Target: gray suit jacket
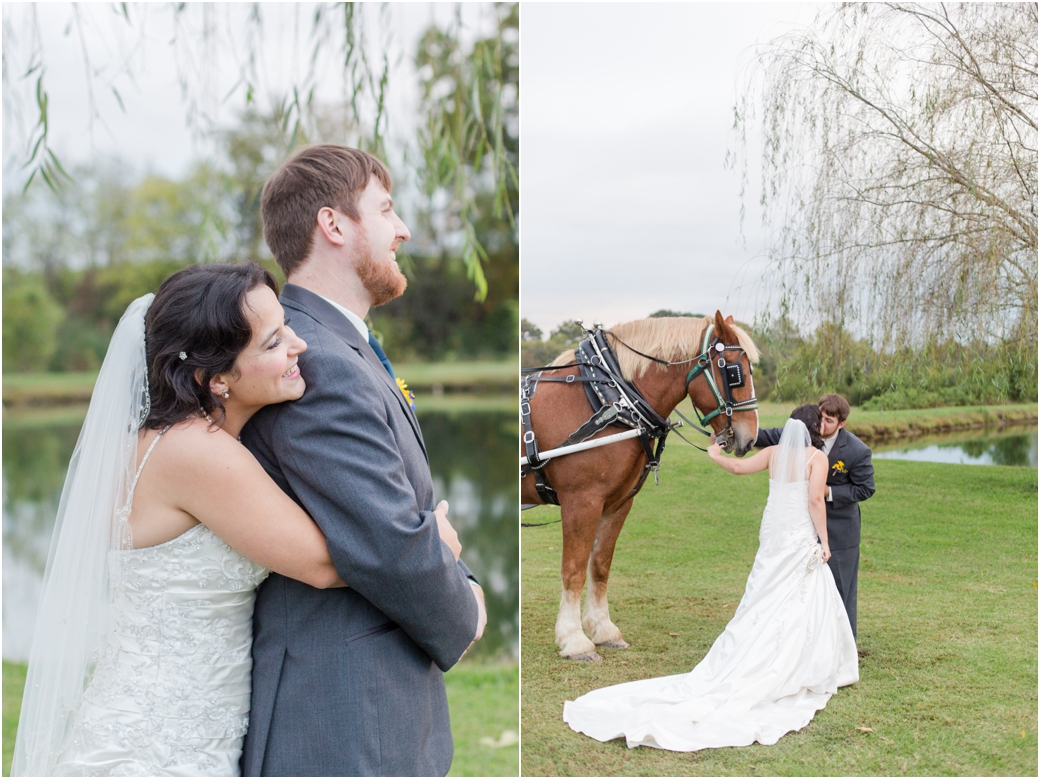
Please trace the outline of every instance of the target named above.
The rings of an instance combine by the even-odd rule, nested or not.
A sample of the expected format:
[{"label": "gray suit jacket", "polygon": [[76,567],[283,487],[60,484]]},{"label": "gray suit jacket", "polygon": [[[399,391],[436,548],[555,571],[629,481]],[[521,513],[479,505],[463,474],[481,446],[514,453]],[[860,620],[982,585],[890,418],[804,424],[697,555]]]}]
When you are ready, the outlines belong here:
[{"label": "gray suit jacket", "polygon": [[[875,493],[874,475],[870,448],[843,427],[839,432],[828,458],[829,464],[827,483],[831,490],[833,500],[826,503],[827,515],[828,543],[832,551],[848,549],[859,546],[861,533],[861,519],[859,503],[868,499]],[[765,447],[779,444],[782,428],[760,428],[755,447]]]},{"label": "gray suit jacket", "polygon": [[312,516],[325,535],[337,571],[350,588],[320,590],[273,573],[258,589],[254,618],[253,688],[249,730],[243,747],[243,775],[359,776],[364,775],[445,775],[454,752],[442,672],[457,661],[476,633],[477,611],[465,565],[457,563],[437,532],[432,481],[418,422],[396,385],[353,325],[329,303],[306,289],[287,283],[280,297],[294,331],[309,344],[298,364],[308,387],[300,400],[267,407],[257,413],[243,431],[242,440],[280,487]]}]

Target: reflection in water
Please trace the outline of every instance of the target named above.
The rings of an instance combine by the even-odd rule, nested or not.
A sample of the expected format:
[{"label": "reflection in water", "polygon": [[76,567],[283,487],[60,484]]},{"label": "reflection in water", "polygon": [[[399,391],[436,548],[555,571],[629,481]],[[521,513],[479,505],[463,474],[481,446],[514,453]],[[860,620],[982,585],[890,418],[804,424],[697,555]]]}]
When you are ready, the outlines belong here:
[{"label": "reflection in water", "polygon": [[1008,428],[999,434],[986,431],[977,431],[973,433],[953,433],[942,436],[930,436],[903,442],[885,444],[875,448],[874,459],[895,459],[958,464],[983,465],[1000,465],[1037,467],[1037,426]]},{"label": "reflection in water", "polygon": [[[483,639],[467,656],[487,658],[508,655],[517,658],[519,633],[518,618],[518,536],[515,506],[518,502],[518,485],[514,465],[516,426],[513,413],[431,413],[420,416],[437,496],[450,502],[449,518],[459,533],[464,560],[484,586],[490,623]],[[3,433],[3,659],[24,662],[27,658],[45,564],[63,481],[81,427],[77,424],[22,429],[6,424]]]}]

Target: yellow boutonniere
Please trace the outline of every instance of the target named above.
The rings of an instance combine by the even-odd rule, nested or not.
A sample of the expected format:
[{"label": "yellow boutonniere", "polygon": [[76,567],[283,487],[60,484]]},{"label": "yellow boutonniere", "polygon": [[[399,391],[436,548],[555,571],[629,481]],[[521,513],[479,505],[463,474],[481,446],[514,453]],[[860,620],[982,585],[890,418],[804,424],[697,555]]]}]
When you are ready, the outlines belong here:
[{"label": "yellow boutonniere", "polygon": [[839,473],[847,473],[847,471],[843,460],[838,460],[832,467],[832,471]]},{"label": "yellow boutonniere", "polygon": [[415,396],[412,391],[408,390],[406,382],[401,377],[396,377],[395,380],[398,387],[402,393],[406,401],[414,412],[416,409],[415,400]]}]

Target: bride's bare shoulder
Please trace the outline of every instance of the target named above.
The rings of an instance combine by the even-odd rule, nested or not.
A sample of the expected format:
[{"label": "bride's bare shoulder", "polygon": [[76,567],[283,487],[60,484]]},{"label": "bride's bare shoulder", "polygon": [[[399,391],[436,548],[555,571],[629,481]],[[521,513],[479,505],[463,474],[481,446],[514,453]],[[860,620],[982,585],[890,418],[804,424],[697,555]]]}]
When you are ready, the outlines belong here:
[{"label": "bride's bare shoulder", "polygon": [[[215,425],[200,417],[193,417],[169,427],[163,434],[162,448],[165,459],[200,465],[225,462],[230,458],[235,458],[246,451],[236,439]],[[145,433],[145,442],[149,437]]]}]

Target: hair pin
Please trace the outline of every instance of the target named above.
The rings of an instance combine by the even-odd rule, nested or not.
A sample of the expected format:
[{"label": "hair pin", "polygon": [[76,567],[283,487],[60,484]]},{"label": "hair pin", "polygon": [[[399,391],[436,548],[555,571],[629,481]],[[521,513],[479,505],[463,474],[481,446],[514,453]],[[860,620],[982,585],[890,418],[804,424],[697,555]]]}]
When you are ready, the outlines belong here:
[{"label": "hair pin", "polygon": [[187,359],[187,354],[185,351],[181,351],[178,356],[181,361],[183,361]]}]

